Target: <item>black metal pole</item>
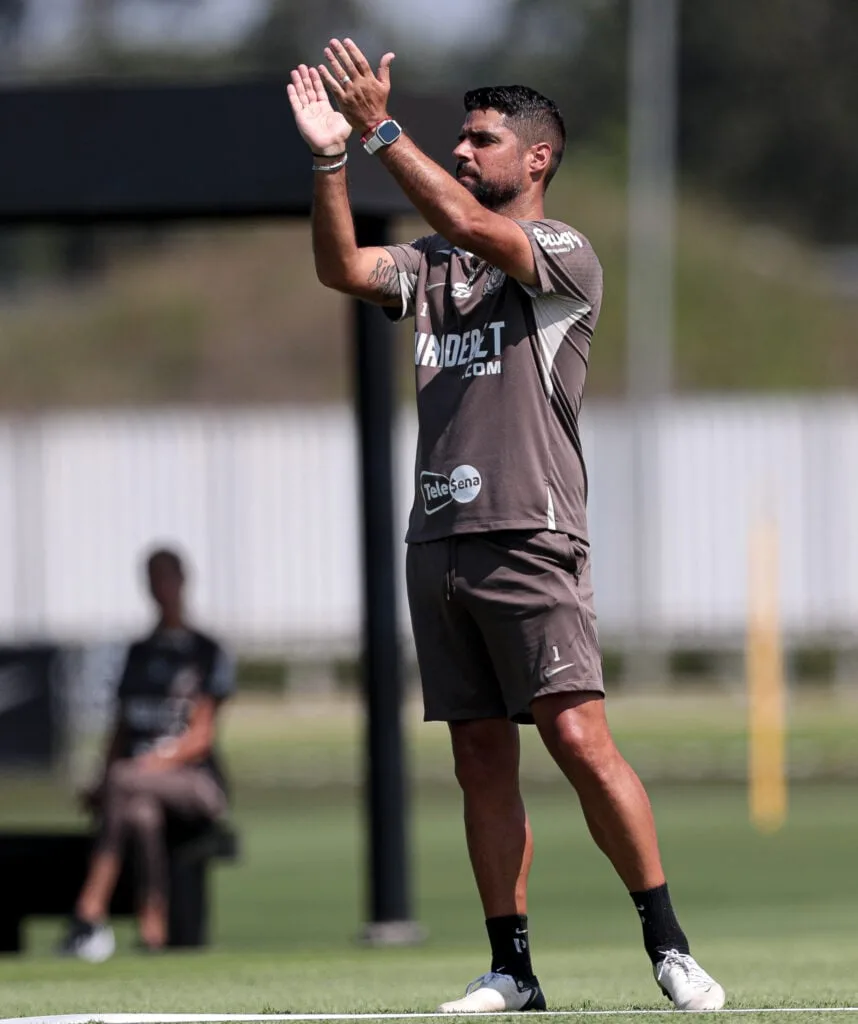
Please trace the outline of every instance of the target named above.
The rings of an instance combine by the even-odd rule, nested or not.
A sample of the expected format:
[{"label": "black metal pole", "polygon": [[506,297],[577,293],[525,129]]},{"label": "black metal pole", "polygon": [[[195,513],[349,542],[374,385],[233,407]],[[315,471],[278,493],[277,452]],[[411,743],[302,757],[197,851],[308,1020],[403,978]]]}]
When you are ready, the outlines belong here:
[{"label": "black metal pole", "polygon": [[[356,344],[356,401],[360,440],[363,568],[363,642],[362,679],[367,721],[366,776],[369,872],[368,919],[363,932],[364,941],[374,944],[401,944],[419,941],[422,932],[412,920],[407,833],[406,775],[402,731],[402,682],[398,635],[392,441],[395,404],[394,329],[381,309],[356,300],[354,308]],[[387,242],[388,224],[384,216],[359,215],[354,221],[360,246],[379,246]]]}]

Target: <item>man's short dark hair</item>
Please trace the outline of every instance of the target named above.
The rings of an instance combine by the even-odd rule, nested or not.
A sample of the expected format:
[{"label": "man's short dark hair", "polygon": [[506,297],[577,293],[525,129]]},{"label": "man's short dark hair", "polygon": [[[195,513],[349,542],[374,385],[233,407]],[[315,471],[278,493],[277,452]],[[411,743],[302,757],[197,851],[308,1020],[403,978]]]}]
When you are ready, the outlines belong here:
[{"label": "man's short dark hair", "polygon": [[551,162],[544,179],[546,188],[559,168],[565,147],[566,133],[564,122],[557,105],[551,100],[525,85],[483,87],[467,92],[464,97],[464,105],[467,112],[492,108],[504,115],[508,126],[527,147],[540,142],[548,142],[552,148]]},{"label": "man's short dark hair", "polygon": [[159,547],[150,552],[146,560],[146,569],[149,574],[160,562],[166,565],[180,578],[185,579],[185,570],[183,560],[181,556],[175,549],[164,547]]}]

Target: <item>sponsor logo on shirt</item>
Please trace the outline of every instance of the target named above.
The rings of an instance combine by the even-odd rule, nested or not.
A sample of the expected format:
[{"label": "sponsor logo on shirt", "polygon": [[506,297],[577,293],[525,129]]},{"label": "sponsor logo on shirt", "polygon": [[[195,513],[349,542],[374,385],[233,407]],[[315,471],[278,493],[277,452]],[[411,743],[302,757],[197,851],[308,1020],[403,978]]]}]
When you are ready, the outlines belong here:
[{"label": "sponsor logo on shirt", "polygon": [[452,503],[467,504],[475,500],[481,491],[482,479],[478,470],[472,466],[464,464],[455,468],[448,477],[442,474],[423,471],[420,476],[420,489],[423,499],[426,514],[430,515]]},{"label": "sponsor logo on shirt", "polygon": [[447,368],[452,367],[463,367],[463,378],[497,375],[502,373],[502,363],[503,331],[506,325],[506,321],[494,321],[484,325],[484,329],[476,328],[461,333],[449,332],[438,337],[431,333],[415,332],[415,366]]},{"label": "sponsor logo on shirt", "polygon": [[451,296],[455,299],[466,299],[470,297],[472,293],[472,286],[465,282],[456,282],[451,289]]},{"label": "sponsor logo on shirt", "polygon": [[539,245],[548,253],[559,254],[571,252],[576,248],[584,248],[583,239],[569,229],[560,233],[547,231],[537,226],[534,230],[534,237]]}]

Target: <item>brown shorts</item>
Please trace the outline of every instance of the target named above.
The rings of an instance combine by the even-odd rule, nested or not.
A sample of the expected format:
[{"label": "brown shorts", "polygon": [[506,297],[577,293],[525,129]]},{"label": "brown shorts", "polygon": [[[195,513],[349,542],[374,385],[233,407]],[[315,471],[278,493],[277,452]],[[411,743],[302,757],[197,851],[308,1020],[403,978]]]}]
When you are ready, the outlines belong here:
[{"label": "brown shorts", "polygon": [[558,692],[583,691],[604,692],[587,545],[565,534],[547,531],[499,531],[462,535],[408,546],[406,564],[407,590],[424,699],[425,720],[457,721],[501,716],[523,723],[531,723],[530,704],[537,697]]}]

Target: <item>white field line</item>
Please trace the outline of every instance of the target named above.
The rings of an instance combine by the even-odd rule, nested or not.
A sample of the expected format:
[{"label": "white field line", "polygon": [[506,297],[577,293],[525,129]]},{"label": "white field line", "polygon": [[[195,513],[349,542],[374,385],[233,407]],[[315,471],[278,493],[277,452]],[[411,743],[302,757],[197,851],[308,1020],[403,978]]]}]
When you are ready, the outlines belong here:
[{"label": "white field line", "polygon": [[[342,1013],[246,1014],[132,1013],[106,1014],[97,1012],[72,1014],[36,1016],[0,1019],[0,1024],[88,1024],[93,1021],[102,1024],[199,1024],[210,1022],[320,1021],[356,1021],[428,1019],[448,1019],[452,1016],[472,1018],[479,1017],[499,1018],[519,1015],[520,1011],[455,1014],[433,1013]],[[567,1010],[531,1012],[526,1017],[532,1021],[546,1017],[604,1017],[672,1015],[691,1011],[648,1009],[626,1010],[614,1009],[610,1010]],[[858,1006],[833,1006],[829,1007],[786,1007],[728,1008],[716,1012],[720,1015],[731,1014],[736,1015],[786,1013],[858,1013]]]}]

